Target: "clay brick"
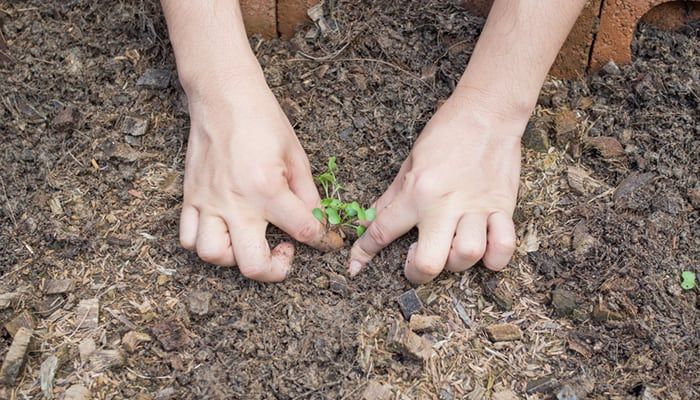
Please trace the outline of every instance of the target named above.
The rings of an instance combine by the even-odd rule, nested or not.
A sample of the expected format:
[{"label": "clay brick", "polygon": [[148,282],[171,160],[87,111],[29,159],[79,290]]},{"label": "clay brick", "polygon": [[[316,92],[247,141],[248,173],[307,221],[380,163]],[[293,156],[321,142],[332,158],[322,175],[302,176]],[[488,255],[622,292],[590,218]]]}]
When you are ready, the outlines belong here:
[{"label": "clay brick", "polygon": [[266,38],[272,38],[277,37],[277,23],[276,0],[240,0],[241,9],[247,34],[250,36],[255,34],[259,34]]},{"label": "clay brick", "polygon": [[277,0],[277,9],[278,23],[277,28],[282,38],[287,39],[291,38],[297,30],[305,24],[310,23],[310,20],[307,14],[307,10],[312,6],[318,3],[318,0]]},{"label": "clay brick", "polygon": [[590,65],[591,70],[598,70],[611,60],[618,64],[625,64],[631,62],[631,43],[639,20],[648,12],[655,7],[668,2],[668,0],[605,0],[600,14],[600,28],[595,40]]},{"label": "clay brick", "polygon": [[648,11],[641,19],[641,21],[652,25],[658,28],[666,30],[672,30],[677,29],[693,21],[700,19],[700,2],[694,1],[672,1],[657,6]]}]

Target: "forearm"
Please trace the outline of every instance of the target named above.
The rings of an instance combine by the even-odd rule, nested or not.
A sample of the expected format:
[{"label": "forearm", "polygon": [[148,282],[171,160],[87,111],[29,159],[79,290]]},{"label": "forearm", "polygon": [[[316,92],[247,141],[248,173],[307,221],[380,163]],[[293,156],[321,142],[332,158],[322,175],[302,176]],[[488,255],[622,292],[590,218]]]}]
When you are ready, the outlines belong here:
[{"label": "forearm", "polygon": [[248,43],[238,0],[161,0],[168,27],[170,38],[176,58],[180,79],[188,95],[195,95],[208,82],[220,82],[239,78],[244,80],[252,75],[262,76],[262,71]]},{"label": "forearm", "polygon": [[484,102],[499,113],[508,114],[517,118],[528,117],[536,103],[539,91],[549,69],[583,7],[587,0],[552,0],[548,1],[526,0],[496,0],[492,8],[465,72],[460,81],[457,90],[468,93],[468,97],[478,97],[475,101]]}]

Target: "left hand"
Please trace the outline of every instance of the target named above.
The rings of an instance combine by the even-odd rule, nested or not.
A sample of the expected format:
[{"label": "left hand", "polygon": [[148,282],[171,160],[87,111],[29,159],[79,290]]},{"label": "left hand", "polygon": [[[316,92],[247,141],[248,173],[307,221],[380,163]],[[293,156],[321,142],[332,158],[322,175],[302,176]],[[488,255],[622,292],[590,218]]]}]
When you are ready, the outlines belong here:
[{"label": "left hand", "polygon": [[512,216],[516,202],[519,181],[520,161],[520,139],[528,119],[522,116],[512,117],[486,105],[476,93],[455,92],[439,109],[426,126],[390,187],[376,202],[377,217],[368,227],[367,232],[356,241],[351,251],[348,269],[351,276],[357,275],[379,251],[417,225],[419,232],[418,242],[409,247],[404,273],[411,282],[418,284],[425,283],[439,275],[444,268],[454,272],[464,271],[482,259],[485,266],[493,270],[501,270],[508,264],[517,243]]}]

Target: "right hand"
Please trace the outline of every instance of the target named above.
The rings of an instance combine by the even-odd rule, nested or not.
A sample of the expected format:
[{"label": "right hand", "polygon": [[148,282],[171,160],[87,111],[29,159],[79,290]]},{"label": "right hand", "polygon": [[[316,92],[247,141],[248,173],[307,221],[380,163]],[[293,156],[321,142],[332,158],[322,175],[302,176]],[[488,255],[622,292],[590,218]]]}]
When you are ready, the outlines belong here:
[{"label": "right hand", "polygon": [[283,241],[271,251],[265,237],[268,222],[274,224],[298,241],[323,250],[337,249],[342,246],[342,240],[337,234],[330,232],[312,215],[312,209],[320,204],[320,198],[312,177],[308,160],[291,126],[265,81],[261,71],[245,76],[229,77],[188,91],[191,125],[185,166],[184,199],[180,224],[180,240],[183,247],[195,251],[203,261],[222,266],[238,266],[243,275],[256,281],[275,282],[283,280],[289,274],[295,246]]}]

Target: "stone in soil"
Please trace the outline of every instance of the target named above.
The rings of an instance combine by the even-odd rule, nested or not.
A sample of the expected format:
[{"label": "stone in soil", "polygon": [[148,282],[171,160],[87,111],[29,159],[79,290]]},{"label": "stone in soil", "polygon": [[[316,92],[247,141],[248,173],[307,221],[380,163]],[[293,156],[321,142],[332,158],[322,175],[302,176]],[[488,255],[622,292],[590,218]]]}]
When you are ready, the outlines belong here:
[{"label": "stone in soil", "polygon": [[370,380],[368,384],[363,392],[362,396],[362,400],[391,400],[393,395],[392,391],[391,386],[382,384],[374,380]]},{"label": "stone in soil", "polygon": [[431,358],[435,353],[430,342],[424,338],[411,331],[405,324],[396,320],[389,329],[387,337],[387,347],[392,351],[401,353],[408,357],[419,360],[425,361]]},{"label": "stone in soil", "polygon": [[131,353],[135,352],[138,348],[141,343],[150,341],[151,337],[147,334],[143,332],[134,331],[130,331],[123,336],[122,341],[122,345],[124,349]]},{"label": "stone in soil", "polygon": [[145,118],[126,116],[123,121],[121,129],[122,133],[136,137],[142,136],[146,134],[148,130],[149,126],[149,120]]},{"label": "stone in soil", "polygon": [[80,384],[76,384],[69,387],[64,394],[63,400],[86,400],[90,399],[90,393],[88,389],[84,386]]},{"label": "stone in soil", "polygon": [[426,333],[436,331],[441,322],[441,317],[436,315],[431,316],[427,316],[419,314],[415,314],[410,317],[409,327],[413,332],[420,333]]},{"label": "stone in soil", "polygon": [[329,288],[332,292],[342,296],[346,295],[349,291],[346,278],[343,276],[338,274],[332,273],[328,273],[329,284]]},{"label": "stone in soil", "polygon": [[35,329],[36,321],[33,315],[26,310],[24,310],[16,316],[6,324],[5,323],[5,328],[12,337],[14,337],[17,331],[21,328],[26,328],[30,330]]},{"label": "stone in soil", "polygon": [[613,194],[613,200],[616,206],[624,209],[637,210],[642,210],[648,208],[651,202],[653,194],[651,189],[655,175],[654,173],[643,173],[633,172],[620,183]]},{"label": "stone in soil", "polygon": [[75,107],[71,106],[66,106],[61,109],[51,122],[51,126],[58,130],[64,131],[73,128],[77,123],[79,116],[79,112]]},{"label": "stone in soil", "polygon": [[551,303],[555,310],[556,314],[562,317],[571,316],[576,309],[578,301],[576,294],[568,290],[562,289],[556,289],[552,291],[552,298]]},{"label": "stone in soil", "polygon": [[563,384],[556,394],[557,400],[581,400],[586,399],[589,394],[594,390],[594,383],[592,379],[584,376],[581,376]]},{"label": "stone in soil", "polygon": [[208,314],[209,312],[210,303],[212,298],[212,293],[205,291],[193,291],[188,297],[188,303],[190,312],[197,315],[203,316]]},{"label": "stone in soil", "polygon": [[610,75],[619,75],[621,72],[620,68],[617,65],[614,61],[610,60],[603,66],[601,70],[603,74]]},{"label": "stone in soil", "polygon": [[570,154],[577,155],[579,154],[579,122],[577,114],[573,111],[568,109],[564,109],[554,116],[554,123],[557,143],[560,147],[564,148],[568,147]]},{"label": "stone in soil", "polygon": [[171,78],[171,74],[170,70],[166,69],[147,69],[145,73],[138,78],[136,85],[142,87],[153,89],[163,89],[167,88],[170,84]]},{"label": "stone in soil", "polygon": [[191,342],[187,331],[183,325],[178,320],[169,320],[157,324],[151,328],[152,333],[161,344],[165,350],[170,351],[179,349],[186,346]]},{"label": "stone in soil", "polygon": [[410,320],[412,315],[418,313],[422,310],[423,306],[421,301],[416,292],[415,289],[412,289],[399,296],[398,301],[401,311],[403,315],[406,320]]},{"label": "stone in soil", "polygon": [[40,386],[45,398],[51,399],[53,395],[53,386],[55,374],[58,367],[59,360],[57,356],[51,355],[41,364],[39,376],[40,376]]},{"label": "stone in soil", "polygon": [[83,329],[94,329],[98,327],[99,323],[99,300],[96,298],[81,300],[77,307],[75,321],[76,327]]},{"label": "stone in soil", "polygon": [[75,286],[75,281],[72,279],[50,279],[45,282],[43,288],[43,293],[49,295],[64,294],[73,291]]},{"label": "stone in soil", "polygon": [[506,341],[516,341],[522,339],[522,333],[519,327],[516,325],[508,323],[500,324],[491,325],[485,328],[485,330],[490,340],[495,342]]},{"label": "stone in soil", "polygon": [[578,256],[584,256],[588,254],[593,250],[597,243],[596,239],[590,234],[585,220],[582,220],[575,226],[573,231],[572,238],[572,246],[574,253]]},{"label": "stone in soil", "polygon": [[81,340],[78,346],[80,358],[82,363],[86,363],[89,359],[90,355],[94,353],[96,349],[96,344],[93,339],[88,337]]},{"label": "stone in soil", "polygon": [[16,333],[0,369],[0,383],[3,383],[8,386],[13,386],[21,373],[27,358],[28,347],[29,347],[32,337],[33,330],[25,328],[20,328]]},{"label": "stone in soil", "polygon": [[13,292],[8,292],[10,293],[6,293],[0,294],[0,310],[3,310],[10,307],[13,303],[19,296],[19,293]]},{"label": "stone in soil", "polygon": [[119,350],[97,350],[92,353],[89,358],[90,367],[95,372],[100,372],[123,366],[126,360],[125,355]]}]

